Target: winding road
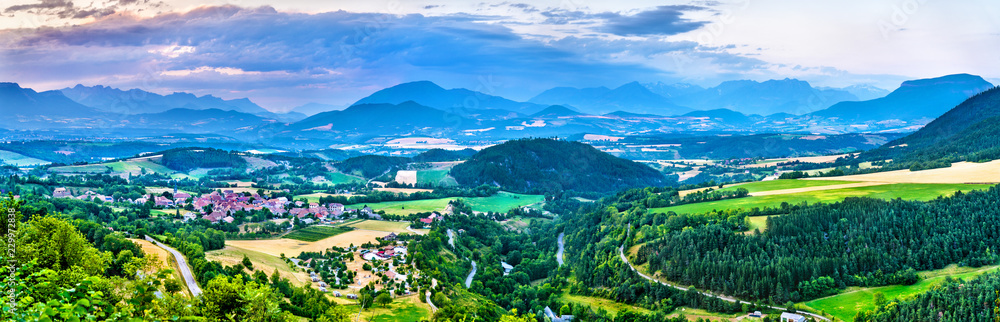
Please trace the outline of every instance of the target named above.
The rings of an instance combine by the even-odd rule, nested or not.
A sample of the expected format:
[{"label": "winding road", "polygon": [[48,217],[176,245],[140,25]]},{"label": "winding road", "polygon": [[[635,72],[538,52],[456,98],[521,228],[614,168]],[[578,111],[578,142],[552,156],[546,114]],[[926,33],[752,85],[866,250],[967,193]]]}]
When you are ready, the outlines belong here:
[{"label": "winding road", "polygon": [[[619,249],[621,258],[632,270],[640,276],[650,281],[654,282],[680,290],[687,291],[688,289],[680,286],[655,279],[637,270],[628,260],[624,253],[624,243]],[[731,297],[704,292],[700,290],[694,290],[698,293],[704,296],[715,298],[726,301],[741,304],[747,304],[754,305],[754,303],[744,301]],[[828,318],[812,313],[802,311],[798,311],[795,313],[806,315],[826,321],[830,321]],[[759,304],[759,306],[782,311],[788,311],[788,308],[782,307]],[[630,233],[630,226],[627,235]]]},{"label": "winding road", "polygon": [[449,239],[448,241],[450,245],[454,248],[455,247],[454,240],[454,234],[453,230],[449,229],[448,228],[447,233]]},{"label": "winding road", "polygon": [[198,285],[183,255],[176,250],[168,246],[153,239],[147,235],[145,239],[166,250],[172,254],[189,289],[194,297],[197,297],[201,295],[202,291]]},{"label": "winding road", "polygon": [[565,234],[563,231],[558,237],[558,249],[556,259],[559,267],[560,267],[565,264],[564,263],[564,250],[565,244],[564,240]]},{"label": "winding road", "polygon": [[466,279],[465,284],[466,288],[470,288],[474,277],[477,272],[477,265],[475,261],[472,261],[472,269],[470,273]]}]

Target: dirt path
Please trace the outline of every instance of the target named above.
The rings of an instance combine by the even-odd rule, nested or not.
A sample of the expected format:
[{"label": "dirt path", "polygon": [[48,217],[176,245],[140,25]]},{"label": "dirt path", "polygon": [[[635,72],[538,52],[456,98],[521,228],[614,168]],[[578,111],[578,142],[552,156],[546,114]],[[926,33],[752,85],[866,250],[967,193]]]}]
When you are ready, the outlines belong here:
[{"label": "dirt path", "polygon": [[861,187],[890,184],[887,182],[858,182],[856,183],[833,185],[800,188],[765,191],[750,193],[749,196],[760,196],[777,195],[797,193],[806,192],[839,189]]}]

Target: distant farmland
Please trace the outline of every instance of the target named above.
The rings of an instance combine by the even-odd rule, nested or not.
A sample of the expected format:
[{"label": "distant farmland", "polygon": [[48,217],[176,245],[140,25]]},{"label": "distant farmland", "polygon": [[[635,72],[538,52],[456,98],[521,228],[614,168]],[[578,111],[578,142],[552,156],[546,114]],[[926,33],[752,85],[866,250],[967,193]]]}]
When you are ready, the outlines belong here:
[{"label": "distant farmland", "polygon": [[311,226],[291,232],[284,236],[284,238],[293,239],[302,241],[313,242],[318,241],[333,236],[353,230],[352,228],[323,226]]}]

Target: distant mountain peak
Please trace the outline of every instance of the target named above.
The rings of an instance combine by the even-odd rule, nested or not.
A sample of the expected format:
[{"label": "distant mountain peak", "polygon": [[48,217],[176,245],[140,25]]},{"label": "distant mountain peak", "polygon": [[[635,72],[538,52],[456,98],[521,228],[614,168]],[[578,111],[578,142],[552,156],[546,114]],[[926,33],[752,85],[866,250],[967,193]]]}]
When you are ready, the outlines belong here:
[{"label": "distant mountain peak", "polygon": [[552,105],[537,113],[530,115],[530,117],[545,117],[572,116],[583,115],[583,114],[561,105]]}]

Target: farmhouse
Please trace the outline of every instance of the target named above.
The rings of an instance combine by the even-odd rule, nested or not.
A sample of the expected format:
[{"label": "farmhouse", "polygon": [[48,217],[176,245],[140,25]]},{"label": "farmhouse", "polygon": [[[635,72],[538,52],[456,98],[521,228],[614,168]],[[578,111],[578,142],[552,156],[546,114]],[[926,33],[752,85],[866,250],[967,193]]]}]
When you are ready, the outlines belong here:
[{"label": "farmhouse", "polygon": [[60,188],[55,188],[55,189],[52,196],[54,198],[72,198],[72,194],[64,187],[58,187]]},{"label": "farmhouse", "polygon": [[390,233],[390,234],[384,237],[383,236],[383,240],[389,241],[393,241],[396,240],[397,236],[395,233]]}]

